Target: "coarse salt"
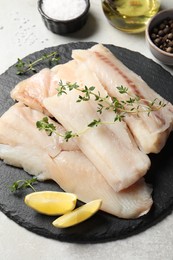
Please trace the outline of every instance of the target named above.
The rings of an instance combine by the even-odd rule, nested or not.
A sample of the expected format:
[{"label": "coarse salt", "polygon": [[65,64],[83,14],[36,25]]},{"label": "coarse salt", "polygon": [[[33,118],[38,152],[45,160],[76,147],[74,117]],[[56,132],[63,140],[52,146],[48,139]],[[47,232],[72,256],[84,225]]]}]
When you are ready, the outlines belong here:
[{"label": "coarse salt", "polygon": [[77,17],[84,12],[84,11],[86,7],[86,1],[84,0],[43,0],[42,8],[45,14],[51,18],[58,20],[68,20],[73,19]]}]

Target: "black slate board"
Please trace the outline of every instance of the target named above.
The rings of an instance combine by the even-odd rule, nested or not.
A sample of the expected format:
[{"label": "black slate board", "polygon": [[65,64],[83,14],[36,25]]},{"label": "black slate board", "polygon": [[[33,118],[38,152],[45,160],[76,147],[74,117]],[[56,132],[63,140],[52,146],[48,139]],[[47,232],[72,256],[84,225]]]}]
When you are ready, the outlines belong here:
[{"label": "black slate board", "polygon": [[[19,179],[28,179],[29,175],[20,169],[5,165],[1,160],[0,163],[0,210],[6,214],[11,219],[20,225],[33,232],[42,236],[62,241],[78,243],[94,243],[110,241],[125,238],[143,231],[157,223],[170,214],[173,208],[173,161],[172,159],[173,135],[171,135],[165,147],[160,154],[151,156],[152,165],[150,170],[146,176],[146,180],[153,185],[154,190],[153,193],[154,204],[150,212],[146,215],[135,220],[124,220],[105,213],[100,211],[90,219],[76,226],[66,229],[57,229],[51,224],[55,217],[49,217],[36,213],[25,205],[23,201],[25,195],[32,190],[21,191],[14,194],[10,192],[9,187],[13,182]],[[122,48],[111,45],[106,45],[111,51],[131,69],[141,76],[151,87],[168,100],[173,103],[173,77],[158,64],[138,53]],[[18,82],[31,75],[21,76],[16,75],[16,71],[15,64],[0,76],[0,113],[1,115],[13,104],[9,92]],[[90,43],[78,42],[45,49],[27,56],[24,60],[33,60],[45,53],[49,53],[52,51],[58,50],[61,58],[60,63],[64,63],[71,59],[71,51],[78,48],[85,49],[90,47],[95,43]],[[37,190],[61,190],[54,182],[46,182],[37,184]],[[48,66],[46,62],[37,67],[38,70]]]}]

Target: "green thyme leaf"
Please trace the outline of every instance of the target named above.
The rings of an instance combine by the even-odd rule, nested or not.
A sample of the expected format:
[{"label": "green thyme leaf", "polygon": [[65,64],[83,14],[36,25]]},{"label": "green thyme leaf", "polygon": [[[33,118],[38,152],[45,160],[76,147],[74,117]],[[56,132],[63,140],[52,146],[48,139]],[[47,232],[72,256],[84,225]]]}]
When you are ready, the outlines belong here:
[{"label": "green thyme leaf", "polygon": [[14,192],[18,190],[29,188],[31,188],[34,192],[35,190],[35,188],[33,186],[34,183],[38,182],[37,177],[34,177],[28,180],[25,180],[21,179],[23,180],[18,180],[13,183],[10,187],[10,189],[13,193]]},{"label": "green thyme leaf", "polygon": [[37,121],[36,125],[39,130],[45,130],[50,136],[54,131],[58,135],[64,138],[66,142],[70,139],[75,137],[79,137],[80,135],[85,133],[89,128],[96,127],[102,124],[108,124],[113,123],[118,121],[121,122],[127,114],[136,114],[138,117],[140,113],[148,113],[148,117],[152,111],[156,111],[167,105],[165,103],[156,99],[150,101],[143,99],[138,96],[129,94],[127,87],[121,86],[117,88],[120,94],[125,94],[126,99],[120,100],[116,97],[111,97],[108,95],[101,97],[100,92],[96,92],[94,86],[86,87],[82,88],[76,83],[69,83],[71,82],[64,83],[60,79],[59,86],[57,89],[58,95],[59,96],[63,94],[68,94],[68,91],[76,90],[80,93],[76,101],[77,103],[84,101],[84,102],[89,101],[92,97],[92,101],[97,103],[97,113],[102,114],[104,110],[110,110],[114,112],[115,116],[113,122],[103,122],[99,119],[93,119],[93,121],[89,123],[87,127],[83,130],[81,132],[75,133],[71,131],[66,131],[64,135],[56,132],[56,128],[53,124],[48,122],[48,118],[46,117],[39,121]]},{"label": "green thyme leaf", "polygon": [[100,118],[99,120],[94,119],[91,123],[88,124],[88,127],[95,127],[96,126],[97,127],[101,122]]},{"label": "green thyme leaf", "polygon": [[57,131],[56,130],[56,126],[51,123],[49,123],[48,118],[49,117],[45,117],[41,120],[36,122],[36,127],[40,130],[45,130],[49,136],[51,136],[53,132]]},{"label": "green thyme leaf", "polygon": [[35,74],[37,71],[35,66],[37,65],[37,64],[42,62],[43,61],[47,60],[52,64],[53,62],[53,65],[58,64],[58,63],[60,59],[60,57],[59,57],[57,52],[52,52],[49,54],[44,54],[39,58],[34,61],[31,61],[25,62],[22,60],[18,58],[16,65],[15,65],[17,70],[16,74],[21,75],[25,74],[30,71],[34,72]]},{"label": "green thyme leaf", "polygon": [[71,132],[73,131],[66,131],[64,137],[64,139],[67,143],[69,140],[69,139],[80,136],[76,133]]},{"label": "green thyme leaf", "polygon": [[128,88],[125,87],[121,85],[122,86],[116,88],[118,89],[120,94],[127,94],[128,92]]}]

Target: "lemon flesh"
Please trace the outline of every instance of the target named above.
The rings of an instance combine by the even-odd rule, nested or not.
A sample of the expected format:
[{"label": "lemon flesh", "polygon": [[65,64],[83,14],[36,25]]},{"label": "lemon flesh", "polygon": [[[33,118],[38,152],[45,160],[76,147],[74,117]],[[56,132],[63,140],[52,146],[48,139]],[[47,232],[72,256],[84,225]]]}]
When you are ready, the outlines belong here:
[{"label": "lemon flesh", "polygon": [[34,192],[27,195],[26,195],[24,200],[26,205],[38,212],[43,214],[50,215],[61,215],[73,210],[74,209],[76,205],[77,197],[75,194],[71,193],[62,192],[46,191],[43,191],[39,192]]},{"label": "lemon flesh", "polygon": [[61,216],[54,221],[53,222],[52,224],[56,227],[61,228],[66,228],[72,226],[73,226],[82,222],[89,218],[99,210],[101,206],[102,202],[102,200],[98,199],[99,200],[94,200],[86,204],[85,204],[78,208],[70,212],[65,214],[66,215]]}]

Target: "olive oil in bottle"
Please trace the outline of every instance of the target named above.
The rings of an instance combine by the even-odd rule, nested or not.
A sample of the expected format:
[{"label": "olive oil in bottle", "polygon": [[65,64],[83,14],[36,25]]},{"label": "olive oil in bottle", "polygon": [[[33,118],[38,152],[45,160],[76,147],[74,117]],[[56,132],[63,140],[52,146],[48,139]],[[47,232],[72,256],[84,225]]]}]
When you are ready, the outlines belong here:
[{"label": "olive oil in bottle", "polygon": [[102,5],[103,11],[104,13],[111,25],[120,30],[131,33],[136,33],[141,32],[145,30],[146,25],[151,17],[155,15],[158,11],[160,6],[160,1],[158,0],[102,0]]}]

